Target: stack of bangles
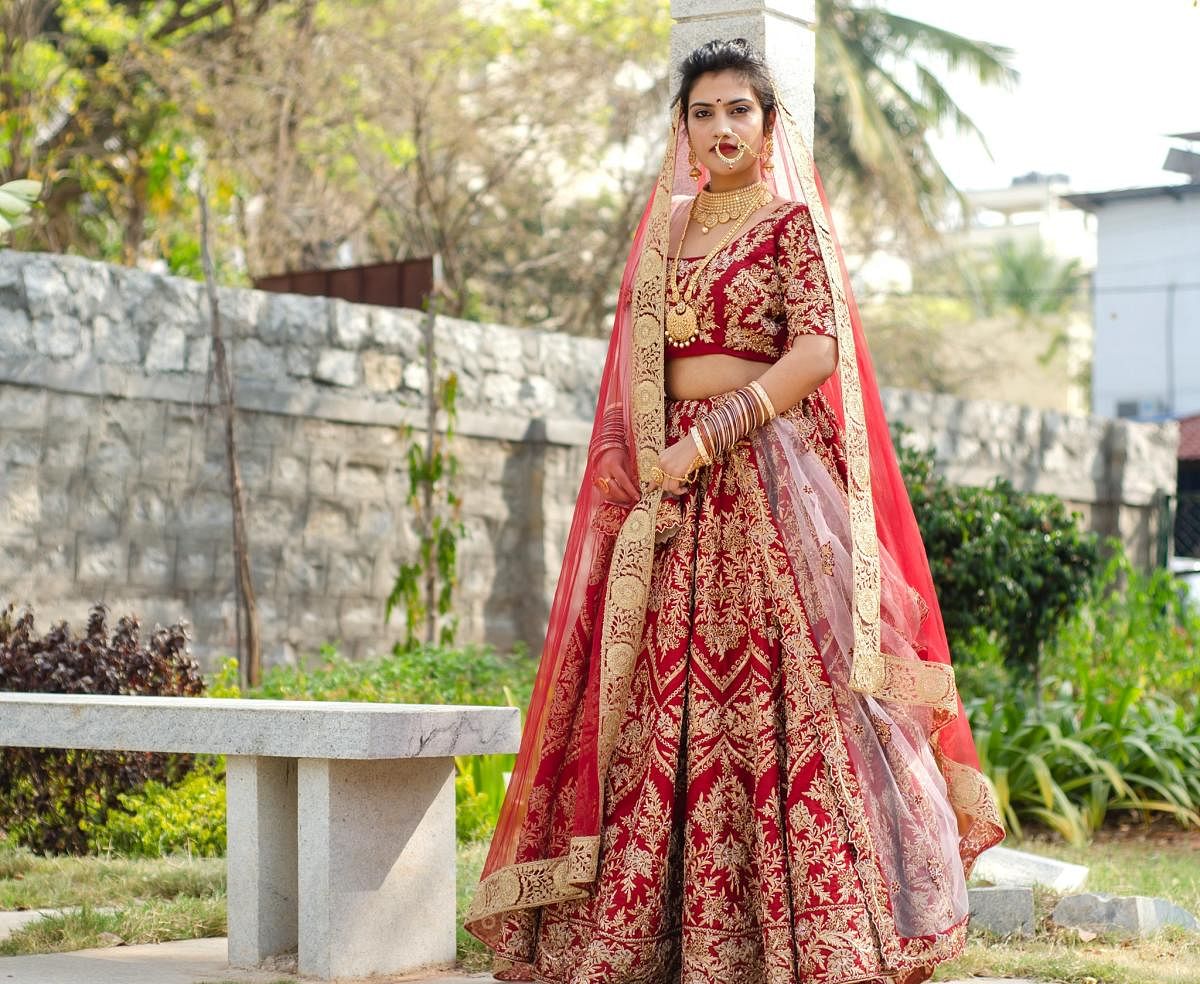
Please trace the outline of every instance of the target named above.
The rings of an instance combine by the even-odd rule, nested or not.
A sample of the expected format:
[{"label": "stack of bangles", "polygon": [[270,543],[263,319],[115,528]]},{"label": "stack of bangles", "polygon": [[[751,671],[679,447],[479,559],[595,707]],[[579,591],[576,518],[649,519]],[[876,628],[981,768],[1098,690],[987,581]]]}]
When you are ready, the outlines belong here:
[{"label": "stack of bangles", "polygon": [[708,466],[740,440],[767,423],[777,415],[771,400],[759,382],[755,380],[731,394],[729,398],[694,424],[689,434],[696,447],[697,455],[684,477],[668,475],[657,466],[651,469],[650,480],[659,484],[671,479],[686,485],[694,480],[701,467]]},{"label": "stack of bangles", "polygon": [[[593,461],[607,451],[615,449],[624,452],[627,446],[623,410],[622,404],[614,403],[605,408],[598,433],[591,447],[589,454]],[[609,477],[597,476],[593,483],[607,496],[611,482]]]}]

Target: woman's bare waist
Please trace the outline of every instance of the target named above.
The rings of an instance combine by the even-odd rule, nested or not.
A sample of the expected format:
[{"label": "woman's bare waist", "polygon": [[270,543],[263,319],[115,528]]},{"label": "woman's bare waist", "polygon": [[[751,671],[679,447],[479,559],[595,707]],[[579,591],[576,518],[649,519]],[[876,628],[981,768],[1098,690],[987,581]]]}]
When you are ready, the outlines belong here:
[{"label": "woman's bare waist", "polygon": [[723,354],[707,354],[696,356],[672,359],[666,363],[665,381],[667,394],[671,399],[688,400],[703,399],[743,387],[760,376],[769,368],[771,364]]}]

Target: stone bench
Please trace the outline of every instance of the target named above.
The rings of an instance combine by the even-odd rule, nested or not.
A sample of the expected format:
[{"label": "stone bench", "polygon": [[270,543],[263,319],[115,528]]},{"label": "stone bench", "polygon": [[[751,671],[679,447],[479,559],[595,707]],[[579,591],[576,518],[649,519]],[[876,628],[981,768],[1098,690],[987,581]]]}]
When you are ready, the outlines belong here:
[{"label": "stone bench", "polygon": [[222,754],[227,757],[228,909],[229,960],[233,966],[252,967],[275,955],[298,950],[298,972],[322,979],[404,972],[455,960],[456,890],[454,756],[515,752],[519,739],[519,714],[516,708],[225,699],[0,693],[0,746]]}]

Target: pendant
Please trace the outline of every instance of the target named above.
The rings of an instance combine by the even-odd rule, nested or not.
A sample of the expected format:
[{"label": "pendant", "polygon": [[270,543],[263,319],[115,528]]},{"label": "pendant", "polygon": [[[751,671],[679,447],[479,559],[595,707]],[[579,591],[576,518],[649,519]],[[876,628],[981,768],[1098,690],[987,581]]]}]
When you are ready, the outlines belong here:
[{"label": "pendant", "polygon": [[697,333],[698,328],[696,312],[682,300],[666,311],[666,335],[671,344],[681,347],[691,342]]}]

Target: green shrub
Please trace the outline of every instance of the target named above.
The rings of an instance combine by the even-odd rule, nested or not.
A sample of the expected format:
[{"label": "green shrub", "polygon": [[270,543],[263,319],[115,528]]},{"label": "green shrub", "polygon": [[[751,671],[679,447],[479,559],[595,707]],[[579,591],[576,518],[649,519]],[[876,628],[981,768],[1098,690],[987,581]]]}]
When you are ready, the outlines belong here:
[{"label": "green shrub", "polygon": [[119,795],[120,809],[110,809],[104,823],[93,830],[91,838],[93,850],[100,853],[116,853],[132,857],[157,857],[179,853],[204,857],[224,857],[226,847],[226,794],[222,759],[200,765],[175,785],[168,786],[158,782],[149,782],[138,792]]},{"label": "green shrub", "polygon": [[950,645],[956,657],[968,659],[981,634],[992,637],[1012,670],[1038,677],[1040,647],[1085,598],[1099,560],[1097,537],[1083,530],[1057,497],[1019,493],[1007,480],[997,480],[987,488],[953,486],[936,472],[933,454],[904,446],[902,432],[896,441],[900,465],[927,552]]},{"label": "green shrub", "polygon": [[[315,668],[276,666],[266,669],[261,685],[244,693],[246,697],[277,699],[335,700],[406,703],[436,703],[526,706],[531,692],[536,663],[522,647],[507,655],[486,646],[471,645],[452,647],[429,645],[407,650],[399,647],[391,654],[371,660],[354,661],[341,656],[333,646],[326,645],[320,649],[321,663]],[[243,696],[237,685],[237,660],[225,659],[217,673],[209,692],[214,696]]]},{"label": "green shrub", "polygon": [[[110,634],[105,605],[93,606],[84,635],[75,636],[65,622],[52,626],[45,636],[35,630],[33,613],[27,610],[15,617],[12,605],[0,613],[0,691],[56,693],[195,696],[203,693],[203,679],[187,648],[186,626],[157,627],[147,640],[142,639],[137,618],[121,617]],[[103,823],[107,812],[118,805],[121,794],[135,791],[148,781],[170,782],[190,769],[191,757],[127,751],[105,752],[87,750],[6,748],[0,759],[0,826],[12,840],[42,853],[85,853],[92,827]]]},{"label": "green shrub", "polygon": [[1171,698],[1190,712],[1200,706],[1200,610],[1188,604],[1172,574],[1163,568],[1144,573],[1136,568],[1114,542],[1112,556],[1103,567],[1088,598],[1063,625],[1045,652],[1044,671],[1047,677],[1066,682],[1088,679],[1090,687],[1115,693],[1132,684],[1147,693]]}]

